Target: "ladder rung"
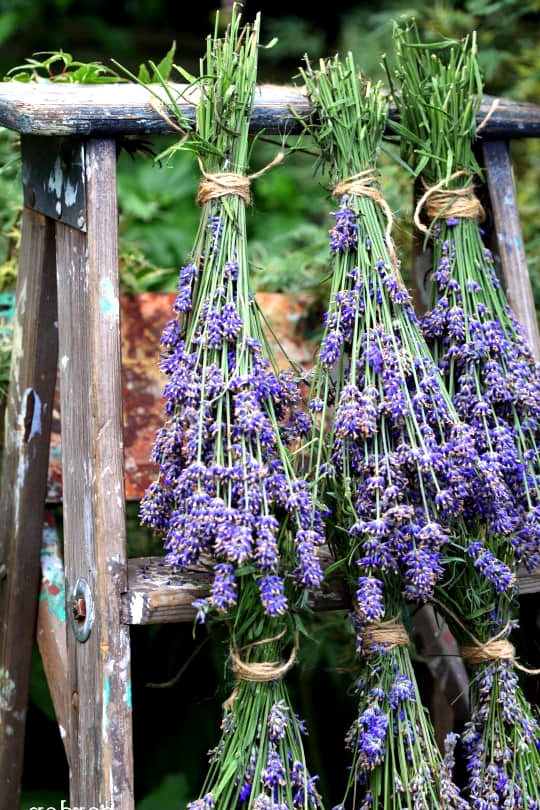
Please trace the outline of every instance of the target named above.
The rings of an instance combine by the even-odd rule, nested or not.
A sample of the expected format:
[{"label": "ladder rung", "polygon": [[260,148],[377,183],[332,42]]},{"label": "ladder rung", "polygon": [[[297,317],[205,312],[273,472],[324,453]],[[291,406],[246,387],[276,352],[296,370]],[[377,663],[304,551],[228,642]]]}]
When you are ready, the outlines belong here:
[{"label": "ladder rung", "polygon": [[[208,595],[210,578],[204,570],[195,567],[184,573],[173,573],[162,557],[140,557],[128,559],[128,591],[122,595],[122,622],[132,625],[140,625],[192,621],[196,614],[192,604],[194,599],[202,598]],[[311,605],[316,611],[345,609],[347,602],[342,592],[330,591],[318,595]]]},{"label": "ladder rung", "polygon": [[[166,94],[158,84],[152,87],[159,99],[148,89],[135,83],[97,84],[18,82],[4,82],[0,87],[0,125],[27,135],[65,135],[101,136],[152,135],[175,134],[175,123],[168,114],[166,103]],[[304,88],[295,86],[260,84],[257,90],[251,122],[253,133],[262,130],[282,134],[298,132],[302,129],[299,120],[309,117],[311,110]],[[482,139],[540,137],[540,104],[484,95],[477,119],[486,122],[482,130]],[[189,123],[194,121],[197,99],[193,92],[188,93],[186,84],[170,83],[171,94],[178,92],[178,104]],[[397,117],[396,109],[391,106],[390,113],[393,118]]]}]

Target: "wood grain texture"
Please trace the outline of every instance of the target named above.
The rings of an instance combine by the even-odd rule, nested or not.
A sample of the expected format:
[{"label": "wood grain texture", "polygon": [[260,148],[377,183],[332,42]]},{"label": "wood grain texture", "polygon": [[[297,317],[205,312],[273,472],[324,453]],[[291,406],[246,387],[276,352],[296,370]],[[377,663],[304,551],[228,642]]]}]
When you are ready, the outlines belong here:
[{"label": "wood grain texture", "polygon": [[[151,90],[134,83],[104,84],[62,84],[12,81],[0,84],[0,125],[25,134],[114,136],[125,135],[158,135],[174,133],[177,122],[171,120],[163,104],[165,93],[160,86],[153,86]],[[263,128],[272,133],[298,132],[301,128],[297,118],[306,119],[311,115],[311,109],[303,87],[261,84],[257,89],[251,124],[253,132]],[[485,95],[477,121],[486,121],[481,133],[483,139],[540,137],[540,105]],[[179,107],[189,123],[193,123],[196,95],[186,96],[186,85],[170,83],[171,93],[178,98]],[[396,110],[391,108],[390,115],[396,117]]]},{"label": "wood grain texture", "polygon": [[519,594],[522,595],[536,593],[540,592],[540,570],[535,570],[530,572],[520,569],[518,572],[518,578]]},{"label": "wood grain texture", "polygon": [[[503,140],[483,144],[482,148],[493,223],[497,269],[501,278],[509,304],[526,333],[531,349],[537,360],[540,360],[540,337],[536,309],[530,277],[528,269],[519,215],[518,204],[509,144]],[[518,574],[519,590],[520,594],[540,592],[540,570],[529,572],[519,570]]]},{"label": "wood grain texture", "polygon": [[12,365],[6,419],[6,429],[0,499],[0,607],[0,810],[12,810],[19,805],[31,657],[34,638],[40,575],[40,555],[43,521],[43,506],[46,486],[52,401],[56,374],[58,344],[54,247],[54,225],[42,216],[26,210],[23,215],[20,259],[16,295],[16,305],[12,347]]},{"label": "wood grain texture", "polygon": [[[69,737],[70,753],[70,804],[83,807],[102,806],[118,810],[134,810],[129,629],[120,623],[120,595],[126,588],[125,492],[123,474],[122,413],[117,237],[116,176],[116,152],[114,140],[91,140],[86,144],[84,168],[86,174],[88,234],[57,223],[57,244],[60,388],[62,417],[63,504],[67,612],[68,692],[71,704]],[[93,622],[87,641],[78,641],[71,627],[72,591],[80,578],[86,582],[93,599]]]},{"label": "wood grain texture", "polygon": [[[197,614],[192,601],[207,596],[209,592],[210,574],[201,567],[194,566],[182,573],[173,572],[162,557],[139,557],[128,560],[128,591],[122,595],[122,620],[128,624],[138,625],[192,621]],[[346,609],[349,604],[344,593],[343,586],[338,584],[333,591],[329,587],[312,600],[311,606],[318,611]],[[329,565],[331,559],[328,549],[322,548],[320,554],[323,566]]]},{"label": "wood grain texture", "polygon": [[535,304],[526,257],[509,144],[503,140],[483,144],[483,155],[492,213],[497,255],[499,260],[498,267],[509,303],[525,331],[536,359],[540,361],[540,337]]}]

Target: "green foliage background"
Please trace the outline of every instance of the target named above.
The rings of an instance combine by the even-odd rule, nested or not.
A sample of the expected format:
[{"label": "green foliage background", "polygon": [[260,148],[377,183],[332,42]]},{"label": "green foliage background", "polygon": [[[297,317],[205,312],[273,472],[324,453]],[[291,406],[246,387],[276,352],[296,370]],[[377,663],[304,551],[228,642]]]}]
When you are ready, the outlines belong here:
[{"label": "green foliage background", "polygon": [[[527,101],[540,102],[539,0],[471,0],[467,2],[388,0],[374,4],[334,4],[334,14],[318,21],[302,4],[288,4],[287,13],[277,14],[278,6],[246,2],[246,15],[262,10],[263,39],[278,36],[278,46],[261,54],[261,80],[294,83],[305,52],[311,60],[351,50],[366,76],[383,79],[382,54],[392,57],[392,21],[403,14],[413,13],[425,38],[458,37],[476,29],[486,93]],[[226,690],[222,683],[226,650],[225,639],[214,638],[190,658],[201,642],[188,625],[132,628],[136,790],[137,810],[167,810],[181,807],[197,792],[209,747],[215,744]],[[180,20],[165,0],[124,4],[112,11],[106,2],[63,0],[0,0],[0,70],[3,75],[38,52],[63,50],[84,64],[96,60],[111,69],[113,59],[136,70],[141,62],[160,59],[175,39],[177,46],[176,62],[196,71],[204,37],[212,30],[214,7],[201,5],[198,18]],[[121,284],[124,291],[175,290],[178,269],[188,256],[200,212],[194,203],[199,175],[193,157],[187,154],[170,164],[157,164],[149,155],[120,153],[119,180]],[[254,287],[271,291],[309,291],[323,303],[327,285],[327,191],[313,173],[313,157],[307,151],[290,153],[282,165],[257,179],[248,223]],[[338,673],[344,647],[348,645],[342,613],[315,617],[312,629],[313,643],[307,647],[291,681],[299,711],[311,728],[308,746],[313,772],[319,772],[328,804],[339,801],[346,765],[341,742],[351,716],[352,698],[346,691],[351,677]],[[38,654],[34,660],[21,810],[35,805],[58,806],[67,796],[68,770]],[[0,129],[0,391],[5,389],[9,368],[11,294],[16,275],[21,195],[17,135]],[[522,140],[511,144],[526,253],[537,306],[540,311],[540,230],[538,226],[540,175],[540,140]],[[396,162],[383,156],[383,188],[395,218],[395,236],[403,258],[405,277],[410,253],[410,181]],[[135,505],[128,506],[129,553],[133,556],[156,552],[150,537],[139,528]],[[276,144],[260,144],[253,158],[260,167],[275,155]],[[176,682],[165,689],[148,688],[147,683],[170,680],[189,661]],[[151,145],[158,153],[171,141],[165,139]],[[419,675],[426,674],[419,661]]]}]

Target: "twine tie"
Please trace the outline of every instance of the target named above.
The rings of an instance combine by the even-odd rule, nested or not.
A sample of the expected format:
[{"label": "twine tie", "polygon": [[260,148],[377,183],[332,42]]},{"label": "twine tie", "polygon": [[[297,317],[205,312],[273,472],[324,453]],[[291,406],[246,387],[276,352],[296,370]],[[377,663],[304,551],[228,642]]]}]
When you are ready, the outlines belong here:
[{"label": "twine tie", "polygon": [[382,193],[377,186],[378,173],[376,169],[370,168],[337,183],[332,191],[332,195],[336,200],[346,195],[352,196],[363,197],[370,199],[378,205],[384,213],[387,223],[385,231],[385,240],[393,266],[397,270],[398,266],[398,262],[391,234],[393,223],[393,216],[391,210]]},{"label": "twine tie", "polygon": [[252,200],[250,189],[251,180],[256,179],[283,160],[284,152],[279,152],[272,161],[257,172],[247,175],[234,172],[218,172],[212,173],[206,172],[200,158],[198,158],[199,166],[202,176],[199,185],[196,201],[200,207],[210,200],[229,195],[238,196],[242,198],[246,205],[250,205]]},{"label": "twine tie", "polygon": [[364,628],[362,635],[362,641],[366,646],[370,652],[376,652],[378,646],[383,644],[387,650],[395,648],[400,646],[404,647],[409,646],[410,641],[409,636],[403,624],[397,618],[393,618],[380,622],[376,622]]},{"label": "twine tie", "polygon": [[419,219],[424,208],[429,219],[433,221],[442,216],[446,219],[453,218],[469,219],[481,222],[485,220],[485,211],[479,200],[475,194],[472,182],[461,188],[447,188],[448,183],[459,176],[469,174],[463,170],[454,172],[449,178],[443,179],[433,186],[427,187],[423,181],[425,192],[418,201],[414,213],[414,224],[420,232],[427,233],[428,227]]}]

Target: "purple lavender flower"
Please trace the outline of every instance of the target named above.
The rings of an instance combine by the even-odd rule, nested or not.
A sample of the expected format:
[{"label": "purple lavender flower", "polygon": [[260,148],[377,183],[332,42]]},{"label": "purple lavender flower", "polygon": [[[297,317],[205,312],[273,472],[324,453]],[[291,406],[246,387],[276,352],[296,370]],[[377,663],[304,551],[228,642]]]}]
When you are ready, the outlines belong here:
[{"label": "purple lavender flower", "polygon": [[278,786],[282,786],[286,784],[285,774],[286,768],[280,755],[274,747],[269,748],[266,766],[261,773],[261,781],[264,788],[273,791]]},{"label": "purple lavender flower", "polygon": [[[299,445],[311,423],[298,407],[298,387],[290,372],[277,373],[263,353],[254,309],[248,305],[247,321],[240,315],[238,293],[240,267],[236,251],[226,260],[206,298],[196,298],[195,309],[188,308],[185,296],[207,271],[207,262],[215,262],[226,218],[212,215],[207,223],[210,246],[200,260],[181,269],[176,310],[183,318],[166,326],[161,370],[168,377],[163,390],[167,420],[157,433],[152,455],[159,468],[159,477],[142,499],[140,511],[141,521],[163,535],[168,563],[179,570],[200,561],[202,555],[221,565],[239,568],[253,562],[255,572],[262,577],[261,597],[272,615],[281,615],[288,604],[282,579],[287,568],[300,590],[320,588],[323,575],[316,548],[325,539],[321,511],[315,508],[307,482],[297,480],[288,448]],[[217,577],[214,603],[220,612],[235,605],[236,590],[219,567],[213,567]]]},{"label": "purple lavender flower", "polygon": [[[344,67],[337,57],[316,74],[309,71],[304,76],[321,126],[313,128],[321,156],[334,187],[338,205],[330,235],[332,263],[332,289],[310,399],[333,404],[320,412],[313,408],[312,474],[318,483],[316,494],[327,502],[331,511],[330,548],[355,593],[350,617],[362,676],[357,713],[345,740],[353,758],[345,795],[358,810],[386,807],[434,807],[440,804],[440,754],[417,693],[405,626],[407,603],[430,599],[443,573],[442,560],[463,520],[463,510],[473,504],[479,473],[440,371],[426,344],[412,301],[399,272],[399,261],[389,235],[390,214],[378,186],[376,162],[388,110],[376,85],[358,83],[352,56]],[[459,464],[467,448],[471,459]]]},{"label": "purple lavender flower", "polygon": [[[376,707],[368,707],[357,719],[353,727],[356,736],[355,744],[358,750],[358,761],[362,770],[370,771],[380,765],[383,760],[388,729],[388,716]],[[352,735],[350,730],[346,739],[348,745],[352,745]]]},{"label": "purple lavender flower", "polygon": [[473,241],[472,250],[476,250],[483,281],[472,280],[455,247],[455,241],[464,226],[459,221],[446,233],[444,223],[433,233],[437,266],[434,274],[434,303],[421,321],[423,332],[445,375],[450,376],[454,403],[459,416],[471,429],[471,438],[478,452],[486,489],[483,500],[479,492],[479,509],[467,510],[471,517],[480,515],[487,520],[490,532],[509,536],[518,559],[530,569],[538,562],[540,549],[528,540],[527,515],[540,502],[539,471],[537,448],[539,439],[538,404],[540,397],[540,366],[534,359],[521,327],[504,299],[500,284],[496,282],[492,255]]},{"label": "purple lavender flower", "polygon": [[[259,24],[241,26],[238,9],[234,7],[224,36],[207,49],[197,129],[190,133],[190,147],[197,153],[203,173],[198,198],[203,211],[190,264],[181,270],[176,305],[177,325],[168,325],[163,342],[165,422],[156,439],[154,454],[158,478],[142,508],[142,513],[164,540],[167,562],[178,571],[195,562],[210,574],[209,595],[195,604],[198,621],[216,618],[230,630],[230,664],[235,686],[224,705],[220,741],[209,753],[209,765],[199,799],[189,805],[189,810],[241,810],[305,810],[321,806],[311,792],[313,780],[305,767],[301,775],[293,763],[305,761],[301,727],[293,713],[283,674],[294,662],[296,629],[288,610],[289,599],[300,606],[323,578],[315,575],[314,549],[323,536],[322,518],[307,481],[296,474],[294,455],[304,438],[307,419],[299,412],[299,393],[294,376],[277,372],[267,346],[263,324],[249,287],[244,196],[232,192],[220,179],[246,171],[249,153],[249,125],[255,89]],[[297,796],[304,802],[296,808]]]},{"label": "purple lavender flower", "polygon": [[230,342],[234,342],[240,333],[243,323],[234,302],[229,302],[224,305],[221,316],[221,328],[222,334],[225,340]]},{"label": "purple lavender flower", "polygon": [[388,699],[390,706],[394,709],[398,708],[402,703],[406,703],[411,700],[416,700],[416,695],[414,685],[410,677],[404,674],[398,674],[393,682],[388,695]]},{"label": "purple lavender flower", "polygon": [[341,333],[337,331],[329,332],[324,337],[321,347],[320,357],[322,366],[332,367],[337,360],[340,354],[340,350],[343,343],[343,337]]},{"label": "purple lavender flower", "polygon": [[318,548],[321,544],[323,538],[321,534],[312,529],[300,529],[296,535],[296,543],[298,551],[299,563],[293,573],[295,581],[308,588],[315,590],[319,589],[323,581],[323,571],[320,559],[318,555]]},{"label": "purple lavender flower", "polygon": [[487,548],[479,541],[473,541],[467,545],[467,554],[473,561],[474,568],[487,580],[493,584],[495,594],[507,593],[514,594],[516,589],[516,573],[495,556],[491,550]]},{"label": "purple lavender flower", "polygon": [[434,592],[436,582],[440,579],[443,572],[443,568],[440,563],[440,554],[428,548],[417,547],[412,549],[405,554],[402,562],[404,569],[405,593],[410,600],[427,601]]},{"label": "purple lavender flower", "polygon": [[330,232],[330,248],[333,253],[345,252],[355,248],[358,241],[358,227],[356,221],[357,215],[353,208],[348,205],[349,199],[345,194],[342,199],[339,210],[332,213],[335,219],[335,223]]},{"label": "purple lavender flower", "polygon": [[373,576],[360,576],[357,580],[357,586],[355,596],[355,618],[363,624],[370,624],[381,619],[384,615],[384,608],[383,593],[384,585],[381,580]]},{"label": "purple lavender flower", "polygon": [[316,787],[318,776],[311,776],[307,773],[306,768],[304,763],[297,760],[292,762],[291,771],[291,783],[293,787],[293,808],[296,810],[301,810],[306,807],[316,807],[320,802],[320,796]]},{"label": "purple lavender flower", "polygon": [[[468,784],[471,806],[480,806],[482,802],[489,801],[493,807],[514,807],[519,808],[540,807],[540,787],[534,769],[540,767],[540,755],[536,748],[536,742],[540,737],[538,722],[531,713],[519,685],[514,666],[508,661],[494,660],[480,668],[472,684],[472,712],[463,732],[462,740],[469,776]],[[515,769],[516,757],[519,758],[528,751],[537,751],[535,756],[529,758],[529,767],[524,773]],[[495,708],[492,703],[494,694],[496,698]]]},{"label": "purple lavender flower", "polygon": [[285,593],[284,584],[282,578],[276,575],[265,575],[259,581],[259,586],[261,597],[261,601],[268,616],[279,616],[284,614],[288,608],[288,601]]},{"label": "purple lavender flower", "polygon": [[211,602],[220,613],[226,613],[232,606],[236,604],[236,589],[234,573],[234,569],[232,565],[217,563],[214,568],[214,578],[211,591]]},{"label": "purple lavender flower", "polygon": [[268,729],[271,742],[277,743],[285,738],[287,729],[289,725],[290,721],[288,714],[288,709],[284,702],[284,701],[273,703],[268,718]]},{"label": "purple lavender flower", "polygon": [[[470,443],[480,474],[479,485],[464,498],[464,531],[455,537],[454,550],[446,564],[448,574],[438,591],[438,598],[448,609],[448,623],[461,646],[470,674],[471,720],[461,737],[466,756],[469,806],[483,810],[538,806],[540,762],[535,742],[523,731],[529,724],[530,710],[515,676],[514,652],[508,638],[516,623],[515,574],[519,562],[530,568],[540,549],[529,532],[529,518],[539,504],[538,405],[540,389],[540,369],[509,306],[480,224],[481,207],[475,197],[473,180],[479,169],[475,153],[476,119],[482,94],[471,94],[471,82],[480,79],[474,38],[466,37],[446,52],[421,43],[415,25],[403,29],[399,38],[401,92],[396,93],[402,130],[412,136],[403,138],[403,155],[421,175],[426,188],[469,200],[472,211],[445,212],[442,202],[428,228],[432,259],[428,308],[421,320],[422,331],[445,382],[459,418],[469,431]],[[451,121],[432,104],[435,97],[462,114]],[[419,136],[427,144],[420,160],[414,143]],[[433,121],[433,134],[425,121]]]},{"label": "purple lavender flower", "polygon": [[213,794],[209,793],[202,797],[187,804],[187,808],[190,810],[215,810],[215,802]]}]

